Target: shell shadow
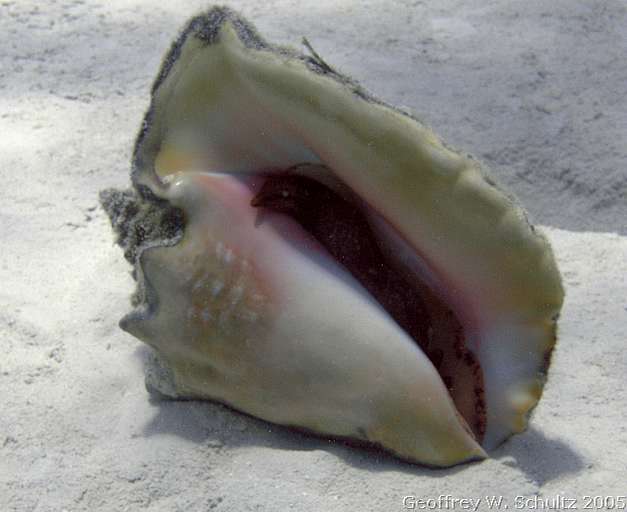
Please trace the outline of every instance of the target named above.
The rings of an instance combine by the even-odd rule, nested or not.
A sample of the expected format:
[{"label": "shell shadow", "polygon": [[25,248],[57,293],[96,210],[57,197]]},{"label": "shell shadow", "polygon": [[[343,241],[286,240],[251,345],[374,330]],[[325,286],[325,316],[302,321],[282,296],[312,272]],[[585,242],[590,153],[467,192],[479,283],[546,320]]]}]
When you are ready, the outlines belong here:
[{"label": "shell shadow", "polygon": [[462,471],[466,465],[443,469],[418,465],[400,460],[383,450],[369,444],[341,438],[332,439],[299,429],[272,424],[240,412],[219,403],[189,400],[172,400],[151,396],[150,401],[157,409],[156,415],[144,425],[143,434],[146,437],[163,434],[177,435],[193,442],[211,447],[223,447],[229,449],[254,446],[293,451],[326,451],[349,465],[358,469],[374,472],[389,471],[400,472],[415,476],[436,477],[444,477]]},{"label": "shell shadow", "polygon": [[[358,469],[374,472],[389,471],[401,472],[410,475],[437,478],[457,473],[469,465],[464,464],[449,468],[433,468],[404,461],[371,444],[342,438],[333,439],[303,430],[269,423],[216,402],[192,400],[175,400],[156,394],[148,394],[149,400],[156,409],[156,414],[143,426],[142,436],[149,437],[165,434],[178,436],[192,442],[214,448],[234,449],[253,446],[292,451],[324,451],[333,455],[347,464]],[[146,370],[154,361],[151,349],[145,346],[139,346],[135,354]]]},{"label": "shell shadow", "polygon": [[[156,414],[143,426],[142,435],[148,437],[164,434],[175,435],[210,448],[220,447],[231,449],[254,446],[293,451],[326,451],[352,467],[371,472],[393,471],[415,476],[438,478],[447,476],[472,467],[477,467],[478,463],[463,464],[450,468],[434,468],[403,461],[383,450],[370,444],[342,438],[333,439],[300,429],[271,424],[217,402],[192,400],[173,400],[157,394],[148,394],[149,400],[156,409]],[[531,480],[540,486],[564,475],[578,473],[586,469],[588,462],[564,440],[547,437],[543,432],[532,426],[525,432],[515,436],[491,453],[492,458],[505,465],[519,469]],[[153,351],[143,344],[134,353],[147,371],[154,362]]]},{"label": "shell shadow", "polygon": [[[532,426],[524,433],[514,436],[503,445],[492,453],[492,457],[507,465],[520,469],[531,480],[540,486],[562,476],[576,474],[588,468],[588,462],[566,442],[558,438],[547,437],[543,432]],[[511,458],[515,460],[502,460]]]}]

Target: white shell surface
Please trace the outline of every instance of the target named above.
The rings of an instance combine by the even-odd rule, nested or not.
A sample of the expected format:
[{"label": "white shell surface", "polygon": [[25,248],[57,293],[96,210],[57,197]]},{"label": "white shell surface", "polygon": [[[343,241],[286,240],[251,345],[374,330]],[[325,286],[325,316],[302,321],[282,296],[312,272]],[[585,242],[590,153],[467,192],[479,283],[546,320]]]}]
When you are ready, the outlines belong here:
[{"label": "white shell surface", "polygon": [[282,215],[268,214],[259,219],[258,211],[249,205],[252,189],[232,177],[192,173],[177,175],[167,189],[166,198],[185,211],[187,223],[182,241],[173,246],[147,249],[140,256],[148,293],[154,294],[157,303],[150,312],[135,312],[122,321],[124,329],[154,346],[172,370],[180,395],[217,399],[259,417],[277,423],[302,427],[321,433],[356,438],[380,444],[403,458],[440,466],[485,457],[484,452],[464,428],[444,385],[429,360],[376,302],[295,223]]}]

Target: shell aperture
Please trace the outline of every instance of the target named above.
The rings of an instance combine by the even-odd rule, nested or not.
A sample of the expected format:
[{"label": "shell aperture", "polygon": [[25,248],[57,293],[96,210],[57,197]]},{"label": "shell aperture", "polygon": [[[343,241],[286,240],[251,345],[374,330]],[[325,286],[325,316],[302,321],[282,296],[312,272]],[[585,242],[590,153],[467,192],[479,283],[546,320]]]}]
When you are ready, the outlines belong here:
[{"label": "shell aperture", "polygon": [[376,238],[365,217],[358,208],[322,184],[308,177],[296,175],[274,175],[266,179],[252,201],[253,206],[267,208],[290,216],[326,248],[332,257],[347,269],[381,305],[399,325],[420,347],[440,374],[458,410],[480,443],[485,432],[485,406],[482,371],[475,357],[464,345],[464,332],[456,316],[430,289],[413,276],[394,266],[383,253]]}]

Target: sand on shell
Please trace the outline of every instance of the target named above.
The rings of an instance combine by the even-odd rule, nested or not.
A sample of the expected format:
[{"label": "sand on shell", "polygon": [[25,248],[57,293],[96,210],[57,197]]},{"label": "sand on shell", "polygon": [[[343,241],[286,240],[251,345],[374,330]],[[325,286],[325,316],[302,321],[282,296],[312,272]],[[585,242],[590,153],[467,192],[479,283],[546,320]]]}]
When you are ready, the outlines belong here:
[{"label": "sand on shell", "polygon": [[[380,97],[413,110],[449,142],[484,159],[502,183],[515,192],[552,241],[568,290],[549,382],[528,431],[511,439],[484,462],[439,471],[403,463],[379,451],[355,448],[270,425],[209,402],[152,402],[144,389],[142,368],[148,351],[118,328],[117,321],[127,310],[133,281],[96,199],[99,189],[127,186],[130,151],[162,55],[185,20],[207,5],[203,2],[186,2],[183,8],[165,2],[95,1],[35,2],[0,1],[0,127],[1,219],[0,284],[0,511],[235,510],[383,510],[419,509],[418,497],[436,508],[453,510],[453,499],[472,499],[481,511],[490,509],[486,496],[501,496],[510,509],[540,508],[559,494],[584,509],[588,499],[627,495],[627,353],[624,349],[627,316],[627,177],[626,160],[627,6],[620,1],[416,1],[313,2],[305,8],[296,1],[237,1],[230,4],[252,20],[269,40],[296,45],[304,34],[329,63],[354,76]],[[606,508],[620,509],[620,501],[605,500]]]}]

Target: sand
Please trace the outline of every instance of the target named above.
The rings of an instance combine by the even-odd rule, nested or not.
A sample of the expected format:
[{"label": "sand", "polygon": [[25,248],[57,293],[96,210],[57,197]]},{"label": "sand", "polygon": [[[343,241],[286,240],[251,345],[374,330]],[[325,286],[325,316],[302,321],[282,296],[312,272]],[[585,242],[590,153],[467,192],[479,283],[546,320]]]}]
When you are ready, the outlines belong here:
[{"label": "sand", "polygon": [[501,182],[516,193],[548,235],[556,251],[567,292],[550,378],[528,431],[509,440],[486,461],[439,471],[403,463],[383,453],[312,437],[257,420],[209,402],[151,402],[142,382],[147,350],[116,326],[127,309],[133,282],[96,197],[100,188],[127,186],[130,151],[161,56],[184,21],[207,4],[193,0],[178,8],[168,2],[12,1],[0,1],[0,174],[4,185],[0,194],[0,390],[0,511],[207,511],[359,510],[450,509],[490,509],[486,496],[501,496],[510,509],[547,508],[563,495],[562,507],[604,504],[585,497],[627,495],[627,353],[624,349],[627,320],[627,178],[626,161],[627,7],[618,1],[410,1],[316,2],[304,8],[299,1],[240,1],[229,4],[254,21],[268,40],[297,45],[304,34],[329,63],[354,76],[379,96],[414,111],[448,141],[486,161]]}]

